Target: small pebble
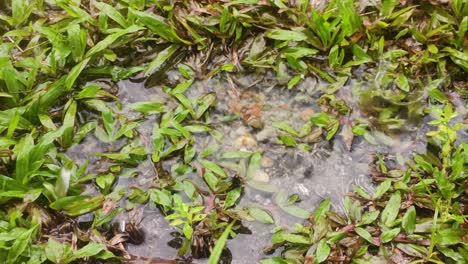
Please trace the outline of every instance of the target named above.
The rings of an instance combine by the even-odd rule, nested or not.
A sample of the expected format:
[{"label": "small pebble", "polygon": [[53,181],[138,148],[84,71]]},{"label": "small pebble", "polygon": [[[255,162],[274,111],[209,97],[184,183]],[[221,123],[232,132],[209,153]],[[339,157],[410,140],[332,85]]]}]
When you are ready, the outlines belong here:
[{"label": "small pebble", "polygon": [[261,166],[265,168],[271,167],[275,164],[274,163],[272,159],[265,156],[263,158],[262,156],[261,165]]}]

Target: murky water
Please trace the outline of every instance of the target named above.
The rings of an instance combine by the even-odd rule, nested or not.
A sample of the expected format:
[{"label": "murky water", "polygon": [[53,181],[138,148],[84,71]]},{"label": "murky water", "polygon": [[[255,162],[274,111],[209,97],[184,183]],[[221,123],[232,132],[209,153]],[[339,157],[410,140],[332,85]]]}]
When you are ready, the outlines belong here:
[{"label": "murky water", "polygon": [[[261,169],[253,176],[254,182],[260,182],[269,187],[267,192],[248,182],[238,207],[260,207],[269,211],[274,218],[275,225],[267,225],[257,222],[243,222],[250,234],[239,234],[235,239],[227,241],[233,263],[251,263],[256,262],[265,256],[262,250],[270,241],[272,229],[277,225],[290,227],[305,220],[293,216],[278,207],[276,201],[279,195],[299,195],[300,201],[297,205],[309,212],[313,212],[324,198],[331,198],[333,210],[343,211],[343,198],[353,185],[360,185],[372,192],[374,186],[371,182],[369,165],[377,152],[408,156],[412,151],[420,152],[425,150],[424,135],[427,129],[423,127],[391,137],[376,133],[377,144],[371,144],[361,138],[355,138],[350,152],[344,139],[338,134],[333,141],[329,142],[323,140],[313,144],[311,150],[306,151],[295,148],[286,147],[278,142],[279,130],[273,126],[273,122],[285,122],[298,130],[313,113],[320,112],[320,108],[316,103],[319,90],[325,85],[310,77],[292,90],[277,84],[275,76],[268,73],[263,76],[254,75],[230,76],[223,75],[207,80],[196,81],[185,94],[189,98],[195,98],[208,93],[215,93],[219,102],[211,112],[208,123],[223,135],[222,139],[216,138],[209,134],[196,134],[195,147],[198,151],[209,148],[216,150],[212,157],[219,163],[231,169],[239,168],[239,163],[228,159],[223,159],[221,154],[230,151],[253,151],[262,153]],[[145,242],[140,245],[128,244],[128,249],[131,254],[144,257],[174,259],[177,255],[177,247],[181,242],[180,235],[175,228],[170,227],[159,210],[145,206],[141,225],[146,234]],[[164,93],[162,86],[145,87],[144,83],[127,80],[117,83],[118,95],[124,107],[122,111],[130,120],[141,117],[127,108],[130,103],[151,101],[164,102],[169,109],[177,107],[177,102]],[[90,170],[98,170],[101,165],[93,153],[119,149],[123,145],[118,143],[112,145],[98,144],[92,135],[82,143],[70,149],[68,154],[76,160],[84,160],[87,156],[92,158]],[[149,162],[143,162],[136,169],[137,177],[120,179],[116,188],[127,188],[131,186],[148,187],[156,173]],[[152,128],[156,118],[148,117],[139,129],[143,143],[149,148]],[[351,84],[340,90],[339,96],[348,98],[348,104],[356,108],[356,102],[351,99]],[[167,82],[174,85],[180,77],[177,72],[169,72]],[[183,176],[192,179],[203,186],[204,182],[194,173],[189,173]],[[177,158],[173,158],[162,165],[170,171]],[[194,263],[204,263],[204,260],[195,260]]]}]

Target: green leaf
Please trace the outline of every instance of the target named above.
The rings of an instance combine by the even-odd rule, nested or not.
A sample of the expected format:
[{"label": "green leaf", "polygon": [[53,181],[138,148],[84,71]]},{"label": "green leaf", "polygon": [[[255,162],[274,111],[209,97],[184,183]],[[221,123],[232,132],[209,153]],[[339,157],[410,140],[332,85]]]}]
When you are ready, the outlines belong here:
[{"label": "green leaf", "polygon": [[141,113],[146,114],[148,115],[161,113],[166,111],[165,106],[163,103],[157,102],[137,102],[139,103],[134,103],[129,105],[129,109],[130,108]]},{"label": "green leaf", "polygon": [[65,85],[67,91],[71,89],[75,82],[78,77],[83,70],[87,65],[90,60],[90,58],[87,58],[85,59],[73,67],[69,73],[66,78]]},{"label": "green leaf", "polygon": [[380,12],[383,17],[386,17],[392,14],[392,12],[395,7],[395,6],[399,4],[399,1],[397,0],[383,0],[381,11],[382,12]]},{"label": "green leaf", "polygon": [[[438,246],[437,249],[442,252],[445,256],[449,257],[455,261],[458,264],[466,263],[467,258],[466,257],[466,251],[464,251],[465,253],[465,258],[459,253],[452,249],[451,248]],[[459,251],[462,252],[461,248],[459,248]]]},{"label": "green leaf", "polygon": [[372,199],[375,200],[379,199],[383,195],[388,191],[391,186],[392,181],[390,180],[392,179],[387,179],[379,185],[376,190],[374,194]]},{"label": "green leaf", "polygon": [[151,75],[157,71],[168,59],[172,57],[172,56],[180,47],[179,45],[175,44],[173,44],[168,47],[160,52],[158,54],[150,63],[144,72],[144,76],[148,76]]},{"label": "green leaf", "polygon": [[371,197],[367,191],[368,190],[365,190],[362,186],[356,185],[354,187],[353,185],[353,190],[362,197],[369,200],[371,199]]},{"label": "green leaf", "polygon": [[123,28],[127,28],[128,26],[128,24],[125,19],[123,15],[116,9],[112,6],[102,2],[94,2],[94,6],[95,6],[104,14],[112,19],[116,22]]},{"label": "green leaf", "polygon": [[308,56],[317,54],[319,52],[318,50],[304,47],[286,47],[281,50],[281,54],[285,56],[289,56],[293,58],[297,59]]},{"label": "green leaf", "polygon": [[[193,229],[189,224],[185,222],[182,229],[183,229],[184,236],[188,239],[191,239],[193,234]],[[179,225],[175,223],[177,222],[172,222],[171,225]],[[183,220],[178,219],[182,222],[180,223],[183,223]]]},{"label": "green leaf", "polygon": [[296,141],[293,137],[285,135],[281,135],[277,137],[279,138],[278,139],[285,145],[291,147],[293,147],[297,146],[297,142]]},{"label": "green leaf", "polygon": [[136,17],[136,18],[154,33],[171,42],[179,43],[183,43],[188,45],[192,43],[179,37],[176,32],[174,28],[175,28],[165,22],[164,19],[158,16],[145,12],[138,11],[132,8],[129,8],[129,13]]},{"label": "green leaf", "polygon": [[96,183],[102,191],[103,194],[107,194],[110,190],[115,180],[115,175],[111,173],[107,173],[109,174],[100,175],[96,177]]},{"label": "green leaf", "polygon": [[107,251],[106,247],[103,244],[91,242],[85,246],[73,253],[73,255],[65,260],[64,263],[69,263],[74,261],[78,259],[81,259],[87,257],[91,257],[96,256],[104,251],[106,251],[108,255],[113,256],[112,252]]},{"label": "green leaf", "polygon": [[403,74],[398,74],[398,75],[395,81],[396,81],[397,87],[406,92],[409,92],[410,88],[409,83],[405,75]]},{"label": "green leaf", "polygon": [[391,197],[383,211],[382,210],[381,219],[382,223],[387,226],[391,226],[393,222],[396,218],[398,215],[401,203],[401,197],[400,192],[395,192]]},{"label": "green leaf", "polygon": [[249,208],[249,214],[255,218],[258,221],[265,224],[273,224],[274,222],[274,221],[271,215],[264,210],[257,208]]},{"label": "green leaf", "polygon": [[226,228],[223,232],[219,239],[216,242],[215,247],[214,247],[208,260],[208,264],[216,264],[218,263],[225,245],[229,236],[231,232],[232,227],[234,223],[235,222],[231,222]]},{"label": "green leaf", "polygon": [[272,30],[267,30],[266,33],[266,37],[277,40],[290,41],[302,41],[307,39],[307,37],[303,32],[297,31],[275,29],[274,29]]},{"label": "green leaf", "polygon": [[370,224],[375,221],[378,217],[380,213],[379,211],[373,211],[371,212],[370,212],[363,214],[361,218],[361,223],[360,221],[359,225],[362,226]]},{"label": "green leaf", "polygon": [[75,118],[77,111],[77,105],[76,101],[73,100],[69,105],[64,117],[62,129],[63,129],[62,140],[62,146],[66,148],[67,147],[71,146],[73,138],[75,122]]},{"label": "green leaf", "polygon": [[[29,180],[28,176],[30,175],[32,169],[30,166],[33,160],[33,157],[31,157],[32,151],[34,147],[34,141],[31,135],[28,134],[20,140],[18,144],[16,145],[14,149],[16,156],[16,178],[17,182],[22,184],[26,184]],[[34,160],[37,161],[39,160]]]},{"label": "green leaf", "polygon": [[294,136],[298,136],[298,134],[296,130],[292,127],[286,123],[282,122],[273,122],[272,125],[274,127],[282,130],[289,133]]},{"label": "green leaf", "polygon": [[18,263],[16,262],[18,258],[25,250],[30,242],[31,236],[38,226],[37,224],[36,224],[29,229],[18,236],[9,250],[8,249],[7,263]]},{"label": "green leaf", "polygon": [[288,89],[292,89],[294,87],[303,79],[303,75],[301,74],[297,74],[299,75],[296,75],[289,80],[287,86]]},{"label": "green leaf", "polygon": [[395,246],[399,249],[410,256],[411,256],[415,257],[424,259],[423,258],[427,257],[428,251],[426,247],[421,246],[413,244],[407,244],[399,243]]},{"label": "green leaf", "polygon": [[356,228],[355,227],[355,232],[361,237],[365,239],[367,241],[372,244],[376,244],[375,243],[371,235],[367,230],[360,227]]},{"label": "green leaf", "polygon": [[327,259],[329,255],[331,250],[327,243],[325,239],[322,239],[318,244],[316,252],[316,260],[318,263],[322,263],[323,262]]},{"label": "green leaf", "polygon": [[238,187],[234,189],[228,192],[228,193],[226,196],[225,201],[223,207],[223,209],[226,209],[232,206],[236,203],[240,196],[242,191],[241,187]]},{"label": "green leaf", "polygon": [[134,25],[130,26],[130,27],[116,31],[116,32],[109,35],[99,42],[87,52],[85,56],[88,60],[89,62],[89,57],[90,57],[110,47],[116,40],[125,35],[139,31],[143,29],[144,28]]},{"label": "green leaf", "polygon": [[446,103],[448,100],[447,96],[438,88],[436,87],[437,88],[430,89],[429,92],[430,97],[440,102],[441,103]]},{"label": "green leaf", "polygon": [[58,210],[63,210],[67,214],[73,216],[81,215],[92,211],[102,206],[102,202],[104,201],[104,197],[102,196],[91,197],[81,196],[70,196],[61,198],[54,202],[49,205],[51,209]]},{"label": "green leaf", "polygon": [[52,261],[54,263],[62,263],[62,261],[66,258],[69,253],[70,248],[65,244],[60,243],[54,239],[50,238],[47,243],[47,244],[45,248],[45,254],[48,260]]},{"label": "green leaf", "polygon": [[256,174],[260,168],[261,166],[261,161],[262,157],[260,152],[256,152],[251,156],[246,174],[247,179],[252,180],[250,179],[254,179]]},{"label": "green leaf", "polygon": [[18,27],[20,26],[27,20],[35,6],[34,2],[30,3],[29,1],[23,0],[14,0],[11,2],[12,14],[12,20],[13,26]]},{"label": "green leaf", "polygon": [[288,205],[290,206],[283,206],[280,208],[289,214],[298,218],[304,219],[308,219],[310,217],[310,213],[303,209],[297,206],[293,205]]},{"label": "green leaf", "polygon": [[330,198],[328,198],[321,202],[321,203],[317,209],[314,214],[314,222],[316,223],[320,217],[325,216],[326,214],[330,209]]},{"label": "green leaf", "polygon": [[392,241],[400,232],[400,228],[395,228],[393,229],[387,230],[381,233],[380,238],[382,243],[386,243]]},{"label": "green leaf", "polygon": [[273,235],[272,240],[273,243],[281,243],[285,241],[292,243],[299,244],[303,244],[310,245],[311,243],[310,239],[304,236],[296,234],[291,234],[287,233],[280,231],[282,232],[278,232]]},{"label": "green leaf", "polygon": [[409,234],[411,234],[414,232],[416,223],[416,211],[414,206],[412,206],[408,208],[402,220],[402,226],[405,231]]},{"label": "green leaf", "polygon": [[461,228],[459,227],[453,226],[455,227],[444,229],[438,230],[436,238],[437,243],[442,246],[449,246],[464,242],[462,240],[463,232]]},{"label": "green leaf", "polygon": [[198,100],[198,108],[196,112],[195,118],[198,119],[200,119],[203,115],[209,108],[210,107],[215,105],[216,103],[216,98],[217,100],[216,94],[212,93],[208,93],[201,96]]},{"label": "green leaf", "polygon": [[263,264],[289,264],[291,263],[279,257],[274,257],[272,258],[264,259],[260,260],[260,263]]},{"label": "green leaf", "polygon": [[70,185],[70,180],[75,177],[76,171],[76,165],[71,161],[67,161],[63,166],[60,171],[60,175],[57,179],[55,187],[55,193],[57,197],[61,198],[66,196]]},{"label": "green leaf", "polygon": [[227,176],[226,172],[218,165],[210,161],[201,159],[200,162],[206,169],[211,171],[216,174],[224,178],[228,177]]}]

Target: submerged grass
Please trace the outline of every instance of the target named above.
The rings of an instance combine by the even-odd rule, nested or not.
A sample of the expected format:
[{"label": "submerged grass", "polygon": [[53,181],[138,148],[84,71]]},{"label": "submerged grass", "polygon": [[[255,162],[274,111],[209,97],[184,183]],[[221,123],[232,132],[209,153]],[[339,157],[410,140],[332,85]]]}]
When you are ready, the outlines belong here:
[{"label": "submerged grass", "polygon": [[[246,183],[255,183],[251,176],[260,166],[261,153],[237,152],[222,154],[232,159],[245,159],[248,165],[243,176],[215,162],[210,148],[199,153],[194,149],[195,133],[205,133],[217,138],[219,134],[210,124],[209,115],[218,98],[210,93],[191,99],[186,93],[194,80],[223,74],[229,81],[232,73],[275,71],[278,82],[290,90],[308,76],[314,76],[327,82],[319,100],[324,111],[313,116],[299,131],[286,123],[274,124],[283,133],[278,142],[307,151],[322,138],[330,140],[339,133],[352,149],[353,139],[361,136],[373,143],[376,130],[395,135],[432,113],[430,124],[438,128],[428,133],[427,152],[405,161],[401,156],[377,156],[373,178],[379,183],[373,194],[359,187],[345,199],[346,213],[332,212],[328,199],[312,214],[294,205],[299,196],[278,195],[277,202],[288,213],[307,220],[292,230],[275,229],[270,249],[282,249],[281,256],[263,259],[261,263],[409,263],[466,263],[468,259],[466,224],[467,145],[457,131],[466,129],[468,3],[464,1],[332,1],[321,10],[311,1],[158,1],[118,0],[104,1],[14,0],[0,2],[0,202],[0,262],[5,263],[65,263],[138,261],[125,250],[124,243],[138,243],[140,234],[136,220],[115,229],[111,220],[123,211],[148,203],[159,208],[174,227],[179,227],[185,238],[178,254],[198,258],[210,257],[210,263],[217,262],[228,237],[235,237],[243,221],[275,222],[269,212],[260,208],[239,208],[237,204]],[[165,72],[176,67],[183,78],[175,87],[166,87],[163,91],[178,104],[173,108],[161,102],[141,102],[129,106],[143,117],[132,121],[118,111],[122,106],[114,91],[91,80],[106,78],[116,81],[129,78],[144,78],[148,86],[164,83]],[[119,150],[96,154],[110,164],[98,173],[89,173],[88,162],[79,166],[65,154],[68,147],[80,143],[91,132],[104,144],[123,144]],[[150,160],[158,176],[149,187],[114,190],[116,179],[141,162]],[[355,116],[357,109],[336,93],[355,75],[363,75],[352,91],[365,115]],[[156,116],[150,145],[137,132],[144,116]],[[251,109],[238,115],[254,128],[262,128],[257,111]],[[174,177],[191,170],[198,171],[207,186]],[[173,156],[179,159],[176,172],[164,170],[163,162]],[[76,216],[90,213],[94,216],[90,227],[79,226]],[[117,208],[120,200],[126,200],[126,208]],[[312,142],[303,139],[314,134]]]}]

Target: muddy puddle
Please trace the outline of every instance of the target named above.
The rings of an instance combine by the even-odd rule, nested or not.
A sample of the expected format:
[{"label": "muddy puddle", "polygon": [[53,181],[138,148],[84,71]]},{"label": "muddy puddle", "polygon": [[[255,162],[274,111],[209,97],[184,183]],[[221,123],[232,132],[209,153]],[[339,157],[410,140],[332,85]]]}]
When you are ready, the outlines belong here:
[{"label": "muddy puddle", "polygon": [[[411,152],[420,152],[425,150],[424,136],[428,128],[417,127],[392,137],[376,131],[373,144],[361,137],[355,137],[352,141],[339,131],[333,140],[327,141],[319,137],[305,138],[303,143],[311,148],[287,147],[277,139],[285,132],[277,128],[280,121],[298,130],[316,113],[322,111],[316,101],[325,85],[310,77],[291,90],[277,83],[275,75],[267,72],[260,77],[256,74],[232,75],[220,74],[208,80],[196,80],[185,93],[188,99],[210,94],[216,95],[217,103],[204,122],[218,133],[195,133],[194,147],[198,153],[203,152],[211,159],[241,178],[246,179],[245,190],[236,208],[260,208],[270,213],[275,224],[244,221],[244,230],[235,238],[228,241],[229,252],[224,252],[226,263],[255,263],[267,256],[263,249],[270,244],[272,230],[276,225],[292,229],[296,223],[304,223],[308,213],[312,213],[324,199],[330,198],[333,210],[343,212],[343,198],[357,184],[372,193],[374,187],[371,181],[369,164],[375,163],[375,153],[408,157]],[[147,258],[175,259],[182,242],[181,235],[177,229],[170,226],[159,209],[146,206],[130,205],[141,209],[141,226],[145,234],[144,242],[140,245],[128,244],[128,253]],[[165,92],[164,86],[158,85],[149,87],[140,81],[125,80],[115,83],[123,108],[120,112],[131,120],[143,120],[139,129],[141,143],[151,150],[151,134],[154,123],[159,122],[157,115],[143,119],[141,115],[129,109],[128,105],[138,102],[162,102],[169,109],[175,109],[179,104]],[[76,160],[91,159],[89,171],[94,173],[104,166],[101,159],[93,154],[100,152],[115,151],[122,147],[124,142],[109,144],[98,143],[94,136],[90,136],[80,144],[70,148],[67,155]],[[149,159],[135,167],[128,169],[127,177],[120,177],[114,189],[148,188],[157,174]],[[261,158],[260,166],[253,174],[248,172],[248,159],[227,157],[226,153],[259,153]],[[357,102],[350,100],[354,82],[348,81],[338,94],[354,107],[354,115],[360,115]],[[196,171],[188,170],[178,174],[177,180],[189,179],[203,188],[208,187]],[[164,170],[175,172],[182,159],[177,156],[163,162]],[[166,85],[174,87],[182,77],[175,71],[169,71]],[[293,209],[279,205],[286,199],[297,199]],[[129,221],[127,215],[120,215],[115,221]],[[194,259],[193,263],[205,263],[206,259]],[[279,255],[282,249],[278,249],[269,255]],[[129,207],[124,200],[120,206]]]}]

